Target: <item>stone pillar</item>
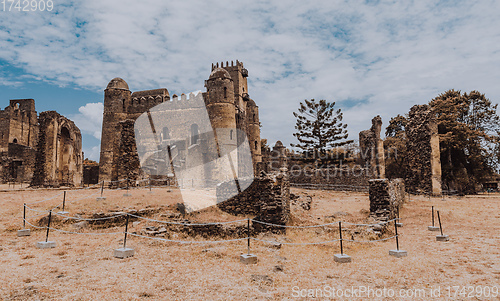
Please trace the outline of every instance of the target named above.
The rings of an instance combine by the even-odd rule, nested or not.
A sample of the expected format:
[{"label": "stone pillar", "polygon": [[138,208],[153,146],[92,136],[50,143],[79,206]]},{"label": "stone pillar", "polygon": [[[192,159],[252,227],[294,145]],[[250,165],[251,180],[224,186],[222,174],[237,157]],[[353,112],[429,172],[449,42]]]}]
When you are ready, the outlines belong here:
[{"label": "stone pillar", "polygon": [[392,180],[384,179],[373,179],[369,181],[369,188],[370,210],[370,215],[380,221],[386,221],[397,217],[397,209],[403,204],[405,197],[405,187],[402,179],[396,179]]},{"label": "stone pillar", "polygon": [[441,169],[439,139],[436,117],[430,106],[426,105],[414,105],[409,112],[409,119],[405,129],[407,140],[406,144],[407,154],[405,161],[406,165],[405,178],[405,184],[409,192],[418,193],[426,193],[436,195],[441,195]]},{"label": "stone pillar", "polygon": [[382,121],[380,116],[377,116],[372,119],[372,127],[368,130],[363,131],[359,133],[359,140],[361,155],[362,162],[362,166],[369,168],[369,172],[372,173],[372,177],[378,179],[385,178],[385,161],[384,152],[383,141],[380,136]]}]

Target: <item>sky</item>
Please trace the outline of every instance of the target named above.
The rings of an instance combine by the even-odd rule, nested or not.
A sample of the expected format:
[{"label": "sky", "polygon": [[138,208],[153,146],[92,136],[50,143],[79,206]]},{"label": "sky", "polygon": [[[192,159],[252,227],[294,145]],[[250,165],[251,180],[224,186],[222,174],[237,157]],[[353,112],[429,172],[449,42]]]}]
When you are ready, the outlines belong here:
[{"label": "sky", "polygon": [[103,91],[111,79],[121,76],[133,91],[167,87],[171,95],[204,90],[204,80],[208,79],[212,63],[240,60],[249,71],[249,95],[260,106],[261,136],[273,144],[279,139],[286,145],[297,142],[293,136],[295,120],[292,114],[304,99],[325,99],[336,103],[335,107],[342,109],[344,120],[348,125],[349,139],[357,139],[359,131],[370,128],[373,116],[381,115],[384,129],[391,117],[406,113],[414,104],[423,104],[449,89],[465,91],[479,90],[494,103],[500,102],[500,1],[284,1],[221,1],[191,0],[175,1],[133,0],[108,1],[98,0],[70,1],[56,0],[52,11],[37,11],[21,12],[0,6],[0,108],[8,106],[9,99],[35,98],[37,112],[55,110],[74,121],[82,132],[84,156],[97,161],[99,156],[103,103]]}]

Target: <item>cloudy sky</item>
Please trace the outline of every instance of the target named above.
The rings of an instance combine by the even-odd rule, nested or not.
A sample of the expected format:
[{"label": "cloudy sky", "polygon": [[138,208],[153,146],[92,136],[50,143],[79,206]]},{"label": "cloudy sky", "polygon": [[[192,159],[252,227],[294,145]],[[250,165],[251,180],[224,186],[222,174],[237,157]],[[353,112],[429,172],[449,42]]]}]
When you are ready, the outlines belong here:
[{"label": "cloudy sky", "polygon": [[10,98],[35,98],[37,111],[55,110],[75,121],[82,131],[85,156],[98,161],[102,112],[103,90],[112,78],[121,77],[126,80],[132,91],[164,87],[172,94],[201,90],[210,73],[211,63],[240,59],[249,71],[249,93],[260,108],[263,138],[268,138],[271,143],[281,139],[286,145],[295,141],[293,135],[295,121],[292,113],[305,98],[327,99],[343,110],[351,138],[357,138],[359,131],[370,127],[372,116],[381,115],[385,126],[392,116],[406,113],[412,105],[425,103],[442,92],[452,88],[463,91],[480,90],[496,104],[500,99],[500,1],[284,1],[208,1],[204,0],[162,1],[107,1],[99,0],[69,1],[55,0],[52,12],[21,12],[0,8],[0,107],[6,107]]}]

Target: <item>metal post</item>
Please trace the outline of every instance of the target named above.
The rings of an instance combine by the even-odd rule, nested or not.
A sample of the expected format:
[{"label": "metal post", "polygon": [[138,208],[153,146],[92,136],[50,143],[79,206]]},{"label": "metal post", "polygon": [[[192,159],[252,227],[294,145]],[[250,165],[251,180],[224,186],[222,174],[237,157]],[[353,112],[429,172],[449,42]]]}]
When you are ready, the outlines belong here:
[{"label": "metal post", "polygon": [[247,248],[248,246],[247,254],[250,254],[250,219],[247,219],[247,230],[248,240],[248,244]]},{"label": "metal post", "polygon": [[24,203],[23,208],[23,229],[27,228],[26,227],[25,225],[26,223],[26,203]]},{"label": "metal post", "polygon": [[126,246],[127,235],[128,229],[129,216],[127,213],[126,222],[125,229],[124,240],[123,247],[125,250]]},{"label": "metal post", "polygon": [[65,209],[65,205],[66,191],[64,191],[63,198],[63,203],[62,210],[64,213]]},{"label": "metal post", "polygon": [[101,190],[101,198],[102,198],[104,186],[104,180],[102,181]]},{"label": "metal post", "polygon": [[127,177],[126,181],[126,185],[127,195],[129,192],[129,180]]},{"label": "metal post", "polygon": [[52,210],[50,210],[49,213],[47,228],[46,234],[46,238],[45,242],[49,241],[48,240],[49,232],[50,228],[51,218]]},{"label": "metal post", "polygon": [[149,190],[151,193],[151,189],[152,183],[151,182],[151,178],[149,178]]},{"label": "metal post", "polygon": [[395,232],[397,248],[398,252],[399,250],[399,242],[398,238],[397,225],[396,220],[394,220]]},{"label": "metal post", "polygon": [[442,236],[443,236],[443,232],[441,223],[440,218],[439,209],[437,212],[439,224],[441,235]]},{"label": "metal post", "polygon": [[339,225],[340,241],[341,255],[345,254],[343,252],[343,245],[342,232],[341,221],[339,221]]},{"label": "metal post", "polygon": [[434,206],[432,206],[432,226],[434,227],[435,224],[434,219]]}]

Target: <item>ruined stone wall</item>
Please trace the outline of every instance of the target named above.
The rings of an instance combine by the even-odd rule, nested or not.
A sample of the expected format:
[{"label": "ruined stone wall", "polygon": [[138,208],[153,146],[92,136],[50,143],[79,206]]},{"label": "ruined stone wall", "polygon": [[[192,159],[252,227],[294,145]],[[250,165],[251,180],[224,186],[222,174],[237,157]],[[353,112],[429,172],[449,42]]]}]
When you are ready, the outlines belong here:
[{"label": "ruined stone wall", "polygon": [[114,162],[120,162],[114,170],[112,178],[113,181],[124,179],[136,180],[139,179],[142,174],[142,170],[140,168],[140,164],[135,141],[134,124],[134,120],[129,119],[118,123],[116,130],[117,132],[121,133],[118,150],[115,154]]},{"label": "ruined stone wall", "polygon": [[384,179],[373,179],[369,181],[370,215],[379,221],[386,221],[397,217],[397,210],[402,206],[405,201],[405,186],[402,179],[396,179],[392,180]]},{"label": "ruined stone wall", "polygon": [[373,178],[385,178],[385,163],[384,154],[383,141],[380,136],[382,121],[380,116],[377,116],[372,119],[372,124],[371,129],[360,132],[359,135],[360,157],[362,162],[362,166],[367,166],[373,170]]},{"label": "ruined stone wall", "polygon": [[97,165],[84,165],[83,168],[83,181],[84,185],[88,185],[97,184],[99,179],[99,166]]},{"label": "ruined stone wall", "polygon": [[405,184],[408,190],[413,193],[430,193],[436,195],[441,194],[441,168],[440,157],[439,140],[436,117],[429,105],[415,105],[410,109],[408,123],[405,128],[407,140],[406,144],[407,154],[405,159],[406,167]]},{"label": "ruined stone wall", "polygon": [[[217,188],[217,200],[226,200],[217,204],[220,209],[234,215],[251,215],[256,216],[256,220],[275,224],[284,225],[288,222],[290,214],[290,188],[289,181],[286,169],[277,173],[269,174],[261,173],[261,175],[255,178],[248,188],[241,193],[227,200],[227,196],[235,193],[234,186],[232,182],[221,183]],[[262,224],[254,223],[254,227],[266,228]]]},{"label": "ruined stone wall", "polygon": [[373,178],[372,170],[370,169],[362,168],[358,166],[348,167],[336,167],[314,168],[312,165],[308,166],[290,165],[290,182],[293,184],[299,184],[303,186],[309,186],[306,184],[311,184],[311,186],[317,186],[319,187],[324,186],[325,189],[340,190],[348,190],[352,187],[352,190],[362,190],[366,187],[368,187],[368,181]]},{"label": "ruined stone wall", "polygon": [[35,154],[36,152],[34,148],[13,143],[9,143],[8,153],[9,163],[8,167],[9,173],[10,178],[14,181],[19,182],[30,182],[33,176],[34,171],[35,167]]},{"label": "ruined stone wall", "polygon": [[39,114],[39,134],[35,162],[35,170],[33,178],[31,182],[32,186],[47,186],[58,187],[62,185],[67,186],[80,186],[82,182],[83,171],[82,142],[80,131],[72,121],[54,111],[46,111]]},{"label": "ruined stone wall", "polygon": [[10,100],[9,106],[5,108],[5,110],[0,111],[0,151],[7,151],[8,147],[8,143],[15,143],[35,148],[37,143],[38,129],[37,114],[35,110],[34,99],[18,99],[16,100]]}]

